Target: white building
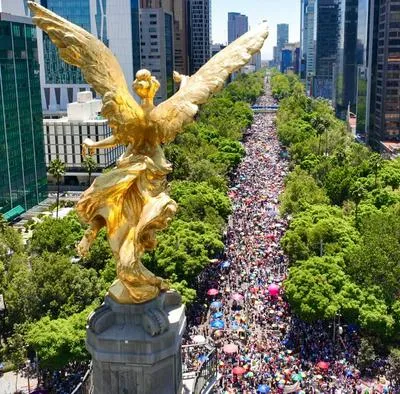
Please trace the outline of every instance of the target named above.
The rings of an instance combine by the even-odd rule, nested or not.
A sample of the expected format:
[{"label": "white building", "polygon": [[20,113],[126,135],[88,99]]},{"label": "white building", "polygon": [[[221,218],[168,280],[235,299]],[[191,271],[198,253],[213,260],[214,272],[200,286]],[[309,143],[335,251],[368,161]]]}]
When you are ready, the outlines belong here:
[{"label": "white building", "polygon": [[[82,144],[86,137],[96,141],[102,140],[112,135],[111,130],[106,119],[102,118],[99,114],[102,105],[101,100],[93,99],[91,91],[78,93],[77,102],[72,103],[67,105],[67,117],[56,119],[44,119],[43,123],[45,146],[46,164],[49,168],[50,161],[58,158],[66,165],[65,182],[74,185],[78,185],[85,182],[87,177],[87,172],[83,165],[82,148]],[[93,175],[98,175],[100,170],[107,168],[113,165],[125,149],[121,146],[112,148],[95,150],[93,157],[96,162],[98,167]]]},{"label": "white building", "polygon": [[173,94],[174,90],[173,72],[174,70],[174,49],[173,44],[174,42],[173,17],[172,13],[168,12],[161,8],[150,8],[140,10],[141,36],[141,51],[142,67],[149,70],[157,78],[161,85],[155,98],[155,102],[158,103],[165,100]]}]

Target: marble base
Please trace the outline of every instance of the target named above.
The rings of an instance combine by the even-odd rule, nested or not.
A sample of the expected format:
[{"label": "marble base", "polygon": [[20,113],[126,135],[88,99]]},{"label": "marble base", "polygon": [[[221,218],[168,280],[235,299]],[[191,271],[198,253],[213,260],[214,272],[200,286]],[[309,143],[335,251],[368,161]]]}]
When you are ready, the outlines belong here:
[{"label": "marble base", "polygon": [[182,392],[181,340],[186,326],[185,312],[179,294],[172,291],[160,294],[155,300],[142,304],[119,304],[107,296],[103,305],[90,315],[87,331],[86,347],[92,356],[93,372],[93,394],[176,394]]}]

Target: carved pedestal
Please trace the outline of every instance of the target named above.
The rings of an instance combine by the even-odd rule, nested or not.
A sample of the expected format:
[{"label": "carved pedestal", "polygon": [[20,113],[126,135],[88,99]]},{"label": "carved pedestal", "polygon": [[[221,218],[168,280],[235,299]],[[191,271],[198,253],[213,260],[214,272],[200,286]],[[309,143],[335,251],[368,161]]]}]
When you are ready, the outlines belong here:
[{"label": "carved pedestal", "polygon": [[86,344],[88,350],[92,356],[93,370],[93,385],[95,394],[174,394],[181,393],[182,389],[181,343],[186,324],[186,319],[180,295],[175,292],[167,292],[162,294],[154,300],[143,304],[129,305],[118,304],[107,296],[103,305],[90,316]]}]

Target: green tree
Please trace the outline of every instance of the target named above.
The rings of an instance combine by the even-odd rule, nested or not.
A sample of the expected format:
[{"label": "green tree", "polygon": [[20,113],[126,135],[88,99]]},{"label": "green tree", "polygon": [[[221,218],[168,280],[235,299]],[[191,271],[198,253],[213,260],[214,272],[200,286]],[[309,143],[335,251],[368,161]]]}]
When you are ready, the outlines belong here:
[{"label": "green tree", "polygon": [[289,214],[298,213],[309,206],[315,204],[327,204],[329,201],[323,189],[319,187],[313,178],[304,171],[297,167],[287,178],[285,191],[281,198],[281,212]]},{"label": "green tree", "polygon": [[69,257],[56,254],[44,254],[40,257],[37,257],[32,260],[32,282],[38,302],[37,308],[38,312],[37,317],[48,315],[53,318],[67,316],[73,313],[81,312],[87,306],[96,300],[101,289],[96,272],[92,269],[83,268],[76,264],[71,262]]},{"label": "green tree", "polygon": [[343,269],[343,260],[337,257],[325,256],[323,257],[313,257],[305,261],[299,262],[295,266],[291,267],[288,278],[284,283],[285,291],[287,297],[295,313],[303,319],[307,321],[314,321],[322,319],[332,319],[341,311],[347,311],[349,301],[353,305],[349,311],[352,316],[354,313],[354,302],[357,302],[356,310],[360,304],[362,300],[347,299],[348,294],[353,296],[359,292],[354,289],[349,292],[349,287],[351,284],[350,278],[346,275]]},{"label": "green tree", "polygon": [[179,218],[185,221],[202,221],[214,224],[218,227],[222,226],[231,211],[231,206],[229,198],[223,193],[212,188],[206,182],[197,183],[185,181],[173,181],[171,184],[171,197],[178,202],[178,218]]},{"label": "green tree", "polygon": [[60,182],[61,178],[65,173],[65,164],[63,163],[58,158],[53,160],[52,160],[49,165],[49,173],[56,178],[57,186],[56,208],[56,218],[58,218],[59,202],[60,186]]},{"label": "green tree", "polygon": [[86,155],[82,162],[83,166],[88,173],[88,178],[89,176],[88,182],[89,187],[91,184],[91,178],[92,172],[96,170],[97,168],[97,163],[93,157],[92,156]]},{"label": "green tree", "polygon": [[75,246],[82,237],[84,231],[77,218],[76,213],[67,215],[67,216],[58,220],[49,217],[45,218],[42,222],[37,224],[33,232],[30,246],[32,251],[39,254],[44,252],[59,253],[72,256],[76,254]]},{"label": "green tree", "polygon": [[383,294],[389,305],[395,301],[399,295],[400,271],[400,204],[386,210],[377,212],[367,216],[363,220],[360,225],[361,239],[359,244],[348,257],[347,266],[347,270],[356,282],[367,288],[377,285],[382,289]]},{"label": "green tree", "polygon": [[376,354],[374,348],[372,344],[368,339],[369,338],[362,338],[361,341],[358,356],[357,364],[361,371],[364,371],[371,366],[371,364],[375,361],[376,357]]},{"label": "green tree", "polygon": [[67,318],[52,319],[46,316],[36,322],[31,324],[28,332],[26,336],[26,341],[34,350],[38,357],[41,368],[48,369],[52,371],[56,371],[65,368],[69,363],[86,361],[90,358],[85,348],[86,328],[86,322],[89,314],[94,308],[90,307],[79,313],[71,315]]},{"label": "green tree", "polygon": [[390,380],[393,386],[398,387],[400,386],[400,348],[393,348],[390,352],[388,359],[389,366],[387,374],[388,379]]},{"label": "green tree", "polygon": [[27,359],[27,348],[24,336],[22,327],[18,327],[15,331],[13,335],[7,339],[5,350],[5,354],[6,360],[10,362],[14,366],[15,370],[16,378],[16,393],[18,388],[18,378],[19,372],[24,365]]},{"label": "green tree", "polygon": [[221,235],[219,230],[213,226],[200,221],[185,222],[181,220],[174,220],[169,228],[158,236],[158,245],[155,251],[149,254],[145,255],[143,261],[151,270],[163,277],[169,278],[173,282],[179,282],[185,280],[189,286],[193,284],[196,278],[205,267],[209,264],[209,260],[222,252],[224,246],[221,240]]}]

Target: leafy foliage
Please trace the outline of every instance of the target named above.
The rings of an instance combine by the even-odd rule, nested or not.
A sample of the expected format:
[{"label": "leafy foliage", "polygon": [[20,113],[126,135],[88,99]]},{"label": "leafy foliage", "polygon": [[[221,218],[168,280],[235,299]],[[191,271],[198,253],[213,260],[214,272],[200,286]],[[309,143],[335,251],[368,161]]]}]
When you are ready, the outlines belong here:
[{"label": "leafy foliage", "polygon": [[293,172],[287,178],[285,191],[281,197],[281,212],[291,216],[291,224],[281,242],[292,266],[285,286],[289,301],[294,309],[302,318],[311,321],[323,318],[329,319],[339,312],[349,321],[356,321],[364,331],[388,340],[397,338],[399,311],[398,301],[400,294],[400,227],[400,160],[385,160],[378,154],[355,142],[347,131],[346,125],[336,118],[330,104],[324,100],[307,98],[292,77],[276,74],[272,78],[272,92],[281,101],[277,117],[278,138],[288,147]]}]

